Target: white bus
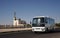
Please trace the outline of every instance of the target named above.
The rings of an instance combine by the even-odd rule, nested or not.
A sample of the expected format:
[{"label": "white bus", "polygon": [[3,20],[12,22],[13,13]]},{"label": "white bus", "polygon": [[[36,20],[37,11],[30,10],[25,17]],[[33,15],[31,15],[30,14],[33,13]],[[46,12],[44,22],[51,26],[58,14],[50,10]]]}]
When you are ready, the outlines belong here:
[{"label": "white bus", "polygon": [[32,23],[32,31],[35,32],[45,32],[46,31],[47,32],[49,30],[54,30],[54,28],[55,22],[53,18],[42,16],[37,16],[33,18]]}]

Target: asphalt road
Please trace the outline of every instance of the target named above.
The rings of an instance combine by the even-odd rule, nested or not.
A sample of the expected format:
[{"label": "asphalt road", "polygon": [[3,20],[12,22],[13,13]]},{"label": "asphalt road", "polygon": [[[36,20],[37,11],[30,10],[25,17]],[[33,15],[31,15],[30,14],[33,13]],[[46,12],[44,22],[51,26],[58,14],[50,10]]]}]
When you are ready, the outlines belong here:
[{"label": "asphalt road", "polygon": [[47,32],[41,33],[34,33],[31,31],[20,31],[14,32],[10,32],[6,33],[8,32],[4,33],[0,33],[0,38],[60,38],[60,29],[58,29],[52,32],[49,32],[45,33]]}]

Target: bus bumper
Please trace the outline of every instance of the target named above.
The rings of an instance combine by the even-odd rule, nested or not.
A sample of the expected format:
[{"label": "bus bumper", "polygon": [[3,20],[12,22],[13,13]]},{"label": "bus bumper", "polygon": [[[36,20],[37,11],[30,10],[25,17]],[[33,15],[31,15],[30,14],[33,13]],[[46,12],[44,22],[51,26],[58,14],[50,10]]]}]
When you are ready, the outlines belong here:
[{"label": "bus bumper", "polygon": [[45,32],[45,27],[32,27],[32,31],[35,32]]}]

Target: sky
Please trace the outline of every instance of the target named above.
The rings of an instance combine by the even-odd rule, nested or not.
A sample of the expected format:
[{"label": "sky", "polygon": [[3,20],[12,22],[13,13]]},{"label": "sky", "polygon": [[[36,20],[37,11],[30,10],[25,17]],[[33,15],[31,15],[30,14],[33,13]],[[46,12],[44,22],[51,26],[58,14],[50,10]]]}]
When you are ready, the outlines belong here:
[{"label": "sky", "polygon": [[55,22],[59,23],[60,21],[60,0],[0,0],[0,24],[12,24],[13,22],[14,12],[16,12],[16,17],[18,18],[22,18],[20,19],[27,21],[25,22],[30,23],[30,21],[31,21],[33,17],[38,16],[49,16],[55,19]]}]

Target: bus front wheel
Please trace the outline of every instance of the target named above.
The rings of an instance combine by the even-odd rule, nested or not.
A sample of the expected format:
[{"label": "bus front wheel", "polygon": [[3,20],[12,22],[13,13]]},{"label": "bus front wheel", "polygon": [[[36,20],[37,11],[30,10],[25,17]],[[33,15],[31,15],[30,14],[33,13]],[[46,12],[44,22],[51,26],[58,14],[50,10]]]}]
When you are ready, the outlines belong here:
[{"label": "bus front wheel", "polygon": [[48,28],[46,28],[45,32],[48,32]]}]

